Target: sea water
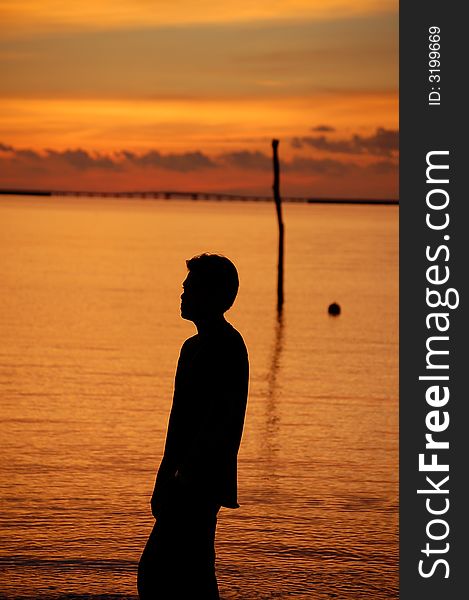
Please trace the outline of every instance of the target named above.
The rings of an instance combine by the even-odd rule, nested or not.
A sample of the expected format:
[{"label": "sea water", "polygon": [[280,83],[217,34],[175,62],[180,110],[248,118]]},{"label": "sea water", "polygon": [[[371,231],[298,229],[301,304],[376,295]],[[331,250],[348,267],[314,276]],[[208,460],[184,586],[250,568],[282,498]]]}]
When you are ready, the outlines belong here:
[{"label": "sea water", "polygon": [[[204,251],[223,253],[234,261],[240,273],[240,296],[226,318],[242,333],[249,351],[251,374],[247,417],[239,459],[239,510],[221,509],[217,532],[217,572],[222,599],[252,600],[272,598],[366,600],[396,599],[398,595],[398,211],[396,207],[285,204],[285,303],[281,320],[276,313],[277,226],[274,205],[267,203],[121,199],[4,197],[0,199],[0,288],[1,504],[0,597],[10,599],[136,599],[136,567],[153,522],[148,502],[163,449],[178,354],[183,340],[195,333],[194,325],[179,318],[181,284],[186,274],[185,260]],[[341,316],[330,317],[327,308],[332,301],[341,305]]]}]

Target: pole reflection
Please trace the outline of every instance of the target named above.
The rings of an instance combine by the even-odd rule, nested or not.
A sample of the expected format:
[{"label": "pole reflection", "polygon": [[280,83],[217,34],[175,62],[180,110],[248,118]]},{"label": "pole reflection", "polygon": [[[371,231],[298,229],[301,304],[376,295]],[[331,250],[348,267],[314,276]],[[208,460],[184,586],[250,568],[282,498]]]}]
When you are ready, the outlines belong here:
[{"label": "pole reflection", "polygon": [[278,406],[282,391],[280,381],[281,361],[284,342],[285,324],[285,319],[283,313],[277,313],[276,318],[270,364],[267,374],[267,384],[264,423],[262,441],[263,464],[265,465],[265,480],[271,483],[277,480],[279,463],[277,458],[279,446],[280,418],[278,412]]}]

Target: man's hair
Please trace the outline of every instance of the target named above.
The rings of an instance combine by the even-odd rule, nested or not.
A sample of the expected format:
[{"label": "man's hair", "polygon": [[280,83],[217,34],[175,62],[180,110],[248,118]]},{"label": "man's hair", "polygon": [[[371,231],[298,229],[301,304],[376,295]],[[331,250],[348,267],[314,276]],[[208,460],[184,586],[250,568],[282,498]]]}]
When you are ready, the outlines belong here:
[{"label": "man's hair", "polygon": [[234,264],[226,257],[218,254],[204,253],[193,257],[186,261],[187,268],[210,293],[214,302],[214,308],[221,311],[223,313],[229,309],[233,304],[237,294],[239,286],[239,280],[237,270]]}]

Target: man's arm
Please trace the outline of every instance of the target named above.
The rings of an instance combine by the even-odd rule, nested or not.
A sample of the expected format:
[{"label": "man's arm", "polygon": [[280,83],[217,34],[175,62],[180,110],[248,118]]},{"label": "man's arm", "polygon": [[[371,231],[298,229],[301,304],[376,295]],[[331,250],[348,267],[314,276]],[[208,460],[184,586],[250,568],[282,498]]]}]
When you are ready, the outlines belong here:
[{"label": "man's arm", "polygon": [[176,472],[167,458],[163,457],[157,475],[154,488],[151,499],[151,512],[156,519],[162,506],[169,497],[173,486]]},{"label": "man's arm", "polygon": [[168,423],[164,454],[157,473],[155,484],[151,500],[152,515],[156,518],[160,509],[162,504],[167,500],[171,493],[174,483],[177,468],[178,446],[180,446],[181,429],[180,425],[181,417],[181,408],[178,396],[178,381],[181,376],[181,372],[184,368],[186,357],[186,350],[189,340],[186,340],[181,349],[176,372],[174,390],[173,401]]}]

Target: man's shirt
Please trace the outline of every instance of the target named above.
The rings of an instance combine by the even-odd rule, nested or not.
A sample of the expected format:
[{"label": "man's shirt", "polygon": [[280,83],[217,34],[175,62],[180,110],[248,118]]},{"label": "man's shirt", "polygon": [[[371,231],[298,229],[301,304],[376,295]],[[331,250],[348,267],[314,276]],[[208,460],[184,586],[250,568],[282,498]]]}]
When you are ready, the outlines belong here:
[{"label": "man's shirt", "polygon": [[247,350],[242,337],[232,326],[223,319],[209,329],[186,340],[181,349],[176,375],[173,402],[168,427],[164,455],[157,477],[154,494],[164,496],[166,490],[177,481],[188,493],[188,498],[213,502],[229,508],[237,508],[237,456],[243,429],[247,401],[249,370]]}]

